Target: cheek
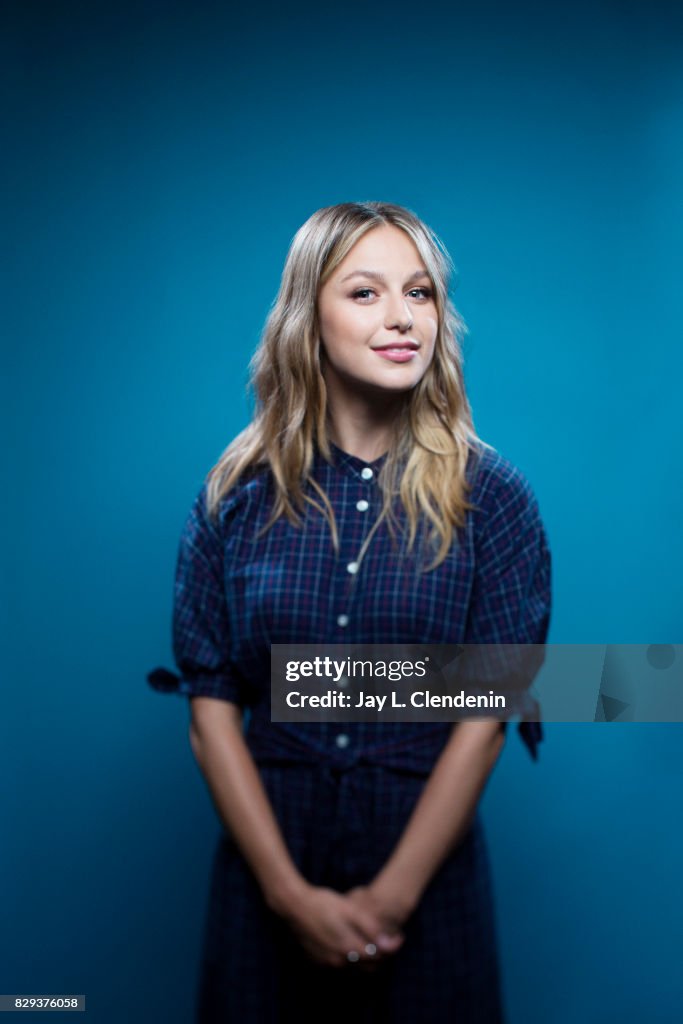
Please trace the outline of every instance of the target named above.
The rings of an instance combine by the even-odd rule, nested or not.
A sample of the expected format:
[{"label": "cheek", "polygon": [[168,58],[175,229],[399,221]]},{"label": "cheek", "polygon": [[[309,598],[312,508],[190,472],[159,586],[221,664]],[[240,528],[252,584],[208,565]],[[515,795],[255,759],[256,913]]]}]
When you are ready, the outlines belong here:
[{"label": "cheek", "polygon": [[432,346],[436,339],[438,331],[438,318],[434,316],[427,317],[426,322],[431,333],[430,335]]},{"label": "cheek", "polygon": [[341,355],[351,347],[366,340],[375,328],[373,320],[372,324],[366,312],[357,307],[351,307],[347,309],[331,311],[324,317],[320,319],[320,333],[330,351],[334,350]]},{"label": "cheek", "polygon": [[425,343],[431,359],[435,348],[435,344],[438,332],[438,317],[427,316],[422,322],[422,330]]}]

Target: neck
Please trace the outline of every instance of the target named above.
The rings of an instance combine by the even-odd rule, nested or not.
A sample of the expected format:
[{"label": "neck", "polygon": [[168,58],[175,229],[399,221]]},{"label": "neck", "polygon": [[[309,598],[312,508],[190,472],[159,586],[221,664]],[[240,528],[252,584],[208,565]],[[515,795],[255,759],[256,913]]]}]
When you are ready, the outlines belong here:
[{"label": "neck", "polygon": [[386,453],[391,446],[394,428],[403,400],[403,395],[380,396],[369,401],[365,396],[355,395],[350,400],[346,396],[343,402],[331,400],[328,394],[328,434],[333,443],[346,452],[368,462],[373,461]]}]

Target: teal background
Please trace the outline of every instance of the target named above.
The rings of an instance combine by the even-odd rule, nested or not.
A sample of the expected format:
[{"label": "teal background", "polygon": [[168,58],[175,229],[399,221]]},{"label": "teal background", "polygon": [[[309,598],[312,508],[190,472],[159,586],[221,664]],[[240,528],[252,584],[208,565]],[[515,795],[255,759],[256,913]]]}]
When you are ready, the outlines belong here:
[{"label": "teal background", "polygon": [[[468,386],[479,433],[524,470],[539,498],[554,556],[553,642],[681,643],[681,413],[683,94],[681,15],[666,3],[361,5],[266,7],[145,3],[10,6],[0,62],[6,95],[3,424],[3,710],[0,726],[2,928],[0,932],[0,992],[86,993],[90,1020],[189,1022],[217,819],[188,745],[188,707],[147,689],[145,671],[169,661],[172,580],[178,533],[204,475],[248,417],[247,365],[277,286],[290,238],[314,209],[344,200],[385,199],[409,206],[441,235],[459,268],[456,301],[471,330],[465,346]],[[679,1021],[681,1001],[681,725],[548,725],[539,764],[531,764],[514,731],[483,798],[496,890],[503,975],[510,1024]]]}]

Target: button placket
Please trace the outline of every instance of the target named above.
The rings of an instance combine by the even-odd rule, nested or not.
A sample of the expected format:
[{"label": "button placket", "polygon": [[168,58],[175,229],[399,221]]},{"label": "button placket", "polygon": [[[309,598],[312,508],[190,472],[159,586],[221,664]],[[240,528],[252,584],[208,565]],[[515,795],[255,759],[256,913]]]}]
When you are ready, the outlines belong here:
[{"label": "button placket", "polygon": [[[337,615],[337,625],[343,629],[349,625],[351,608],[356,589],[355,584],[361,565],[360,561],[357,557],[346,563],[346,571],[348,575],[345,597],[346,603],[346,610]],[[360,471],[356,470],[357,474],[367,487],[375,478],[375,473],[371,467],[365,466]],[[373,525],[371,519],[363,515],[364,523],[363,535],[358,550],[358,556],[362,550],[368,535]],[[369,510],[371,502],[366,498],[361,498],[355,502],[355,508],[357,512],[363,514]]]},{"label": "button placket", "polygon": [[[339,554],[338,564],[345,565],[345,586],[339,580],[341,607],[337,608],[336,622],[341,632],[350,624],[354,597],[356,592],[356,583],[361,567],[361,556],[368,537],[374,525],[373,517],[366,515],[373,504],[372,484],[376,477],[375,471],[369,466],[350,465],[348,459],[344,459],[347,469],[351,469],[356,488],[360,484],[361,496],[357,495],[355,501],[348,494],[346,500],[352,510],[351,515],[359,517],[352,520],[352,529],[353,545],[357,545],[357,554],[348,561],[350,544],[345,544]],[[334,738],[333,742],[340,753],[345,752],[352,742],[352,736],[341,731]],[[346,676],[342,676],[335,685],[341,689],[348,688],[350,681]],[[358,531],[359,526],[363,527]],[[359,540],[354,539],[360,536]]]}]

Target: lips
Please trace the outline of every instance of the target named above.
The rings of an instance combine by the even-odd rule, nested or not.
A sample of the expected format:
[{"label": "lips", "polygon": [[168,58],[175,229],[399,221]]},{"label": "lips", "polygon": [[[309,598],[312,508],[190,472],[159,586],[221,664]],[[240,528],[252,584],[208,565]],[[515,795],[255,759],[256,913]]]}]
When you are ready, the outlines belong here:
[{"label": "lips", "polygon": [[398,350],[416,350],[420,347],[416,342],[410,341],[412,342],[395,342],[386,344],[386,345],[373,347],[375,351]]}]

